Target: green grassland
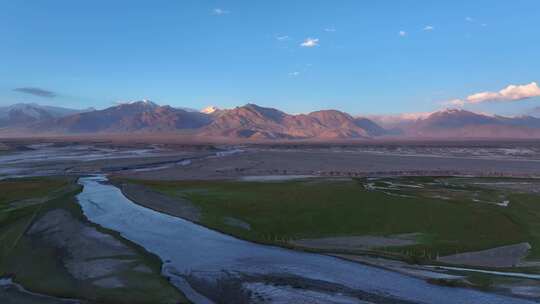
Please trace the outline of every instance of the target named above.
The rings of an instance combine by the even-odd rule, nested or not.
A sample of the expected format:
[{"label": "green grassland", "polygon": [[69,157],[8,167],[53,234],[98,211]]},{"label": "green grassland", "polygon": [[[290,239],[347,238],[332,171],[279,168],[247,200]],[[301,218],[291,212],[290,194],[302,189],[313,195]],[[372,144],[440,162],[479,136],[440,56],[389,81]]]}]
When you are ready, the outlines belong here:
[{"label": "green grassland", "polygon": [[[0,181],[0,254],[0,263],[5,259],[9,252],[15,246],[17,241],[21,238],[24,232],[36,215],[44,206],[43,201],[46,201],[49,196],[52,197],[68,190],[68,186],[73,184],[73,180],[62,178],[46,178],[42,179],[32,178],[21,180],[10,180]],[[17,204],[22,201],[26,201],[28,204]]]},{"label": "green grassland", "polygon": [[[86,303],[169,303],[188,302],[161,274],[161,260],[133,244],[122,239],[115,233],[96,226],[86,220],[74,197],[81,190],[73,178],[59,177],[48,177],[46,178],[14,179],[0,182],[0,275],[14,275],[16,281],[31,291],[61,297],[81,299]],[[125,271],[116,275],[127,282],[126,287],[116,288],[104,288],[96,286],[89,280],[77,280],[69,274],[62,261],[63,256],[68,253],[51,246],[35,236],[30,236],[25,233],[32,223],[48,211],[57,209],[67,210],[78,221],[96,228],[100,232],[111,234],[137,252],[137,262],[150,268],[152,272]]]},{"label": "green grassland", "polygon": [[[540,258],[540,195],[524,191],[510,191],[476,185],[476,181],[494,181],[489,179],[470,180],[455,178],[422,178],[331,180],[314,179],[297,181],[273,182],[208,181],[130,181],[144,184],[155,190],[174,197],[187,198],[202,209],[202,223],[212,228],[247,239],[262,242],[274,242],[285,244],[292,239],[340,236],[367,235],[384,236],[406,233],[420,233],[419,244],[400,248],[379,248],[383,250],[418,257],[430,257],[484,249],[527,241],[534,247],[529,258]],[[226,217],[232,217],[250,224],[251,231],[227,224]],[[496,204],[507,200],[511,202],[507,208]]]}]

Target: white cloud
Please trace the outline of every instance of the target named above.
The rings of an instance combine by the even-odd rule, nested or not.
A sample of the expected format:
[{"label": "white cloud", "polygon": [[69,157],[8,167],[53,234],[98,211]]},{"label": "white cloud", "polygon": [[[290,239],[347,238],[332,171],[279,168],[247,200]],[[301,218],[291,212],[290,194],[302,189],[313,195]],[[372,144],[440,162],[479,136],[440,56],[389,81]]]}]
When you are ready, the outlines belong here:
[{"label": "white cloud", "polygon": [[229,14],[230,12],[226,10],[220,8],[216,8],[212,10],[212,14],[215,15],[222,15]]},{"label": "white cloud", "polygon": [[481,92],[470,95],[463,99],[456,99],[448,101],[447,103],[452,105],[461,106],[468,104],[476,104],[485,102],[502,101],[516,101],[536,97],[540,97],[540,88],[536,82],[530,82],[532,83],[521,85],[510,85],[500,91],[494,92],[489,91]]},{"label": "white cloud", "polygon": [[444,102],[444,104],[458,106],[464,106],[466,102],[464,100],[460,99],[454,99],[450,100],[446,102]]},{"label": "white cloud", "polygon": [[404,37],[407,35],[407,32],[402,30],[398,32],[399,36]]},{"label": "white cloud", "polygon": [[423,29],[425,31],[433,31],[435,29],[434,26],[430,25],[426,25]]},{"label": "white cloud", "polygon": [[296,71],[288,73],[288,76],[291,77],[296,77],[300,75],[300,72]]},{"label": "white cloud", "polygon": [[327,32],[336,32],[336,29],[333,27],[327,27],[329,28],[325,28],[324,31]]},{"label": "white cloud", "polygon": [[465,20],[466,21],[470,23],[475,24],[482,27],[487,27],[488,25],[487,23],[483,22],[481,22],[481,21],[471,17],[466,17]]},{"label": "white cloud", "polygon": [[286,35],[282,35],[284,36],[276,36],[276,39],[279,41],[285,41],[290,39],[290,37]]},{"label": "white cloud", "polygon": [[315,47],[319,45],[319,39],[317,38],[306,38],[300,45],[300,46],[305,47]]}]

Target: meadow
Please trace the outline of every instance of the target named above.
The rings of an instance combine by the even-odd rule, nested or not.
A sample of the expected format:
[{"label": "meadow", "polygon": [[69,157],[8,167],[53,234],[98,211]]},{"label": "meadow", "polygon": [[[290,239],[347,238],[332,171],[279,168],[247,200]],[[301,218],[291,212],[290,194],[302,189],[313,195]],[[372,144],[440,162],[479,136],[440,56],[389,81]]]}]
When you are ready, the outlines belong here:
[{"label": "meadow", "polygon": [[[173,197],[188,199],[202,210],[201,223],[212,228],[253,241],[290,245],[290,241],[298,239],[351,236],[390,236],[400,234],[414,234],[417,244],[407,246],[375,248],[379,252],[393,253],[411,257],[433,259],[438,256],[485,249],[528,241],[533,246],[529,258],[540,258],[540,207],[538,194],[527,190],[503,189],[489,185],[499,185],[500,180],[485,178],[470,180],[459,178],[415,177],[402,178],[362,179],[313,179],[277,182],[214,181],[130,181],[144,184],[152,189]],[[231,218],[246,225],[231,224]]]}]

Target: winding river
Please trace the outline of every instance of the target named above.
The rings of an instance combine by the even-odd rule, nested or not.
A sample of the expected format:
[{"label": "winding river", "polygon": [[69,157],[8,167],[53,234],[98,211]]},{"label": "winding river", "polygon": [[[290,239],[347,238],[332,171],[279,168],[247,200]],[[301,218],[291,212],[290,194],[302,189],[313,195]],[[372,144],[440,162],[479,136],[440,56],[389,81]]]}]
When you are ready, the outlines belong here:
[{"label": "winding river", "polygon": [[[466,289],[444,287],[429,284],[422,280],[385,270],[322,255],[306,253],[276,247],[257,244],[235,238],[206,228],[188,221],[151,210],[135,204],[125,197],[119,189],[106,183],[106,176],[100,175],[80,178],[79,182],[84,188],[78,196],[78,201],[89,220],[102,226],[119,232],[124,237],[160,257],[164,263],[162,272],[195,303],[212,303],[211,299],[191,286],[186,279],[188,275],[202,279],[214,280],[221,275],[238,274],[256,276],[279,274],[287,274],[319,282],[326,282],[371,294],[418,303],[490,303],[534,303],[523,299],[513,298]],[[320,292],[320,290],[299,290],[283,286],[279,287],[266,285],[262,283],[243,283],[243,287],[269,297],[273,303],[286,303],[291,301],[298,303],[365,303],[355,298],[339,293]]]}]

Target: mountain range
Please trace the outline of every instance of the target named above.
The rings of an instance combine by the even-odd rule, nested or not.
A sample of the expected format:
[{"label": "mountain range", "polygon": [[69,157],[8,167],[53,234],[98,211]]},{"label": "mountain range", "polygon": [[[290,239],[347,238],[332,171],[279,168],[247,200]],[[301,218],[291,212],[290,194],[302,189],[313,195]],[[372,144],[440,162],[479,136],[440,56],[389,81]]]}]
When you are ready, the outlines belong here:
[{"label": "mountain range", "polygon": [[321,140],[378,138],[382,137],[421,138],[540,138],[540,118],[533,116],[510,117],[481,114],[459,109],[447,109],[431,113],[411,114],[398,116],[358,117],[336,110],[322,110],[304,114],[289,114],[273,108],[262,107],[254,104],[248,104],[231,109],[219,109],[215,107],[209,107],[199,112],[186,108],[177,108],[169,106],[161,106],[147,100],[143,100],[114,106],[101,110],[90,109],[78,110],[32,104],[19,104],[0,108],[0,127],[4,134],[11,132],[38,134],[98,134],[131,133],[185,133],[201,137],[264,140],[312,139]]},{"label": "mountain range", "polygon": [[38,122],[51,120],[55,118],[63,117],[82,112],[94,110],[93,109],[79,110],[70,109],[59,107],[38,105],[34,103],[18,103],[20,104],[15,104],[5,107],[0,107],[0,127],[26,126]]},{"label": "mountain range", "polygon": [[49,120],[42,121],[29,127],[34,129],[59,133],[109,133],[132,132],[142,131],[149,132],[171,132],[184,129],[195,129],[208,125],[212,121],[211,117],[205,114],[184,109],[179,109],[168,106],[160,106],[150,101],[142,101],[122,104],[97,111],[88,111],[65,116]]}]

